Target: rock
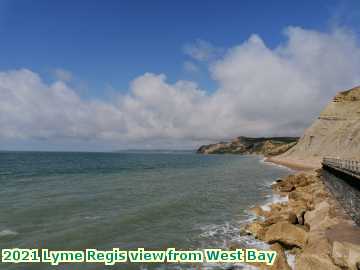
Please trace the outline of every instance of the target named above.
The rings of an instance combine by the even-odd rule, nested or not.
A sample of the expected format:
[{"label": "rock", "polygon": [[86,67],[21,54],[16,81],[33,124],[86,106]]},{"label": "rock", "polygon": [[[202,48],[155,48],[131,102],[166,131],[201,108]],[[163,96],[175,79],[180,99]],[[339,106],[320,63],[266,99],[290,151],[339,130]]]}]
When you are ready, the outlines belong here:
[{"label": "rock", "polygon": [[312,209],[312,204],[311,206],[312,201],[310,197],[311,197],[308,192],[308,194],[304,196],[298,191],[294,191],[289,194],[289,209],[296,215],[298,224],[303,225],[305,224],[305,221],[304,216],[307,211]]},{"label": "rock", "polygon": [[260,239],[264,239],[266,231],[266,229],[261,222],[257,221],[251,223],[246,226],[246,231],[255,237],[255,238]]},{"label": "rock", "polygon": [[325,229],[328,225],[328,227],[332,226],[329,223],[329,216],[330,206],[328,202],[324,201],[322,202],[316,206],[314,210],[306,212],[304,216],[305,221],[305,225],[309,226],[310,230]]},{"label": "rock", "polygon": [[266,212],[266,217],[269,217],[282,214],[288,212],[288,207],[287,203],[274,203],[269,206],[270,209],[271,210]]},{"label": "rock", "polygon": [[272,186],[272,188],[274,191],[283,192],[290,192],[295,189],[295,187],[292,182],[285,179],[286,180],[276,183],[275,182]]},{"label": "rock", "polygon": [[360,235],[349,218],[340,206],[332,197],[321,180],[320,176],[315,173],[291,175],[271,185],[275,191],[288,196],[288,202],[276,203],[269,206],[270,210],[263,214],[259,208],[253,210],[266,219],[253,225],[251,229],[258,238],[276,246],[281,248],[276,251],[280,254],[279,259],[271,268],[260,265],[259,269],[289,269],[284,254],[284,248],[289,249],[291,254],[295,255],[296,259],[295,266],[296,270],[318,269],[335,270],[346,269],[355,270],[360,264],[359,253],[357,243],[360,243],[355,235]]},{"label": "rock", "polygon": [[288,263],[287,260],[284,250],[280,244],[276,243],[272,245],[271,245],[270,249],[276,251],[277,253],[276,259],[274,263],[269,269],[274,270],[291,270],[291,268]]},{"label": "rock", "polygon": [[290,192],[294,190],[295,190],[295,186],[294,186],[291,184],[286,184],[288,185],[280,186],[278,190],[281,192]]},{"label": "rock", "polygon": [[286,212],[284,213],[278,214],[269,216],[264,222],[263,224],[266,226],[269,226],[276,223],[283,221],[285,221],[292,224],[297,224],[298,222],[297,215],[292,212]]},{"label": "rock", "polygon": [[308,233],[308,240],[306,244],[301,253],[296,258],[296,270],[301,269],[299,270],[312,269],[340,269],[333,262],[330,256],[332,247],[329,241],[322,232],[317,231]]},{"label": "rock", "polygon": [[[332,242],[338,241],[341,242],[347,242],[352,243],[358,245],[360,245],[360,227],[354,224],[353,220],[344,219],[336,225],[328,229],[325,233],[327,238]],[[349,218],[348,216],[344,218]]]},{"label": "rock", "polygon": [[[263,263],[259,262],[252,263],[248,263],[249,266],[251,266],[251,269],[268,270],[291,270],[291,268],[288,263],[286,255],[283,248],[280,244],[276,243],[270,246],[270,250],[276,251],[276,258],[273,264],[274,265],[269,266]],[[235,269],[239,269],[241,268],[237,268]]]},{"label": "rock", "polygon": [[329,198],[329,193],[322,189],[315,191],[313,195],[314,201],[315,204],[319,204],[320,203],[328,198]]},{"label": "rock", "polygon": [[336,265],[340,266],[340,267],[349,269],[353,270],[357,270],[357,264],[360,264],[360,245],[356,245],[351,243],[335,241],[333,244],[332,253],[332,257]]},{"label": "rock", "polygon": [[288,212],[287,221],[292,224],[296,224],[300,223],[298,221],[297,215],[296,214],[292,212]]},{"label": "rock", "polygon": [[280,222],[270,226],[265,235],[265,241],[271,244],[277,242],[289,247],[293,247],[296,246],[302,248],[304,247],[307,240],[307,235],[306,231],[298,226],[291,224],[287,222]]},{"label": "rock", "polygon": [[297,215],[298,224],[303,225],[305,224],[305,220],[304,216],[306,212],[305,210],[302,210],[298,212],[297,213],[296,217]]},{"label": "rock", "polygon": [[302,215],[302,212],[306,212],[306,211],[310,210],[308,203],[304,201],[295,201],[291,200],[290,202],[289,200],[288,206],[289,210],[290,210],[296,214],[297,216]]},{"label": "rock", "polygon": [[303,250],[304,253],[321,255],[324,256],[330,256],[332,248],[331,244],[323,232],[319,232],[317,231],[315,232],[309,232],[308,235],[308,240]]},{"label": "rock", "polygon": [[303,192],[298,189],[295,190],[291,192],[290,192],[288,196],[289,200],[298,201],[302,201],[307,202],[312,200],[312,195],[307,192]]},{"label": "rock", "polygon": [[304,254],[301,254],[296,257],[295,268],[297,270],[340,270],[342,269],[332,263],[331,259],[327,256],[320,255],[315,253],[311,254],[307,253],[302,253]]},{"label": "rock", "polygon": [[260,206],[256,206],[252,208],[249,211],[253,213],[257,216],[261,216],[263,217],[268,215],[265,212],[267,211],[264,211]]},{"label": "rock", "polygon": [[[296,198],[301,198],[304,200],[312,199],[308,196],[312,196],[307,192],[308,186],[309,186],[315,182],[314,177],[314,175],[309,175],[302,173],[300,174],[294,175],[290,175],[283,179],[283,181],[275,182],[272,186],[273,190],[286,193],[291,192],[294,200],[298,199]],[[299,191],[304,191],[306,192],[302,192],[296,193],[297,189],[299,189]]]},{"label": "rock", "polygon": [[284,207],[281,203],[274,203],[270,205],[271,213],[274,212],[279,212],[283,211]]}]

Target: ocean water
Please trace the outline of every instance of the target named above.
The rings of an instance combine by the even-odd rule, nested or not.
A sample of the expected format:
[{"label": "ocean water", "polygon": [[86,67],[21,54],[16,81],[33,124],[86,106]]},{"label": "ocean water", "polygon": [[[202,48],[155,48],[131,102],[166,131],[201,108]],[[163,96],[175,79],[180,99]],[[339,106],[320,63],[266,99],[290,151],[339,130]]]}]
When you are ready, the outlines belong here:
[{"label": "ocean water", "polygon": [[[171,247],[186,250],[208,248],[223,248],[238,244],[243,247],[257,247],[262,244],[247,236],[240,236],[240,227],[252,217],[247,210],[255,204],[263,204],[272,199],[270,185],[275,179],[290,173],[287,169],[266,164],[259,157],[253,156],[225,155],[199,155],[189,152],[60,153],[38,152],[0,152],[0,248],[45,248],[57,250],[82,250],[87,248],[108,249],[115,247],[127,250],[141,248],[161,250]],[[0,269],[199,269],[199,265],[175,265],[135,264],[108,266],[97,264],[64,264],[56,267],[43,264],[2,264]],[[228,266],[203,265],[201,269],[222,269]]]}]

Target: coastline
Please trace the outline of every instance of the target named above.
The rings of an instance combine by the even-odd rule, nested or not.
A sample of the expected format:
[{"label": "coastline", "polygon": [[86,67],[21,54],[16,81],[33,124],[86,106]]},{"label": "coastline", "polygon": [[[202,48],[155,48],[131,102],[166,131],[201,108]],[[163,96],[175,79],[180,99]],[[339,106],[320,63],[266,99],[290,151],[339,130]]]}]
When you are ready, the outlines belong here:
[{"label": "coastline", "polygon": [[302,160],[286,159],[282,159],[274,157],[268,157],[263,161],[270,163],[272,163],[284,166],[297,171],[308,171],[315,170],[321,168],[321,163],[318,161],[311,162]]},{"label": "coastline", "polygon": [[[297,161],[272,158],[266,158],[264,161],[275,166],[281,165],[296,171],[283,178],[276,180],[272,186],[273,196],[281,196],[285,200],[268,204],[266,208],[259,205],[249,209],[257,217],[245,226],[245,233],[252,235],[258,240],[270,245],[270,249],[277,251],[278,255],[275,264],[270,267],[266,267],[262,265],[255,265],[261,269],[294,269],[298,270],[315,269],[333,270],[348,269],[359,269],[360,265],[360,229],[347,214],[324,184],[319,166],[310,166],[308,162],[302,163]],[[344,230],[348,238],[343,239]]]}]

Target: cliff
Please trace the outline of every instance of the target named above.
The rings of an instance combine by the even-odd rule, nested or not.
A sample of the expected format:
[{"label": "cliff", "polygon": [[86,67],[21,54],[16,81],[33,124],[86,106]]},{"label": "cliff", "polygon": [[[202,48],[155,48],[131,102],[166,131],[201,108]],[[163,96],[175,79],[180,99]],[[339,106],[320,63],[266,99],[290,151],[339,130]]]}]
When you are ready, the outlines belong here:
[{"label": "cliff", "polygon": [[222,142],[214,144],[204,145],[200,147],[197,151],[197,153],[206,154],[222,154],[226,153],[235,154],[262,154],[268,156],[278,155],[285,152],[295,145],[298,139],[294,137],[279,137],[259,138],[255,138],[245,137],[241,136],[229,142]]},{"label": "cliff", "polygon": [[305,132],[296,145],[288,151],[278,157],[272,159],[273,162],[284,163],[289,162],[295,164],[301,164],[308,165],[312,167],[319,167],[323,157],[339,157],[345,159],[360,159],[360,86],[346,91],[338,93],[333,99],[325,108],[320,115]]}]

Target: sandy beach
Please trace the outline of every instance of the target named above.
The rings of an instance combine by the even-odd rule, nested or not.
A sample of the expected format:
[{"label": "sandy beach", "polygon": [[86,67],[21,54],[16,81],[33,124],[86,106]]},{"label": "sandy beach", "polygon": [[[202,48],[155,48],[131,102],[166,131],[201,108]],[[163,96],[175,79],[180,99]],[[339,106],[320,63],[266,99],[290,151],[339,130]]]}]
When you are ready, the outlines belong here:
[{"label": "sandy beach", "polygon": [[320,159],[311,159],[307,160],[299,159],[288,159],[276,157],[269,157],[265,159],[265,163],[266,162],[272,163],[284,166],[294,170],[305,171],[313,170],[316,169],[321,168],[321,163]]}]

